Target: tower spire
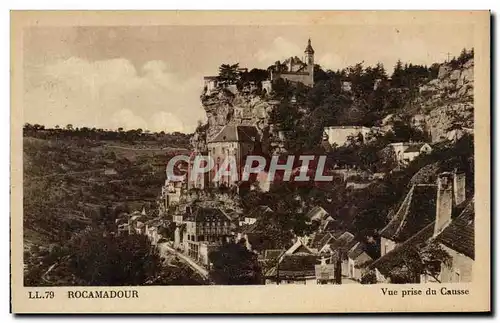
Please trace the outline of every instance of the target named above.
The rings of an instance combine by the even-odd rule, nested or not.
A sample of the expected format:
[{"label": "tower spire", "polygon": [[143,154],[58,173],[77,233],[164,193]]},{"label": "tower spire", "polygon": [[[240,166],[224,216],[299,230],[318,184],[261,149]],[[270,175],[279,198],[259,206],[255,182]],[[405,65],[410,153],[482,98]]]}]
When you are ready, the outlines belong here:
[{"label": "tower spire", "polygon": [[309,37],[308,42],[308,44],[304,52],[307,54],[314,54],[314,49],[313,49],[311,44],[311,40]]}]

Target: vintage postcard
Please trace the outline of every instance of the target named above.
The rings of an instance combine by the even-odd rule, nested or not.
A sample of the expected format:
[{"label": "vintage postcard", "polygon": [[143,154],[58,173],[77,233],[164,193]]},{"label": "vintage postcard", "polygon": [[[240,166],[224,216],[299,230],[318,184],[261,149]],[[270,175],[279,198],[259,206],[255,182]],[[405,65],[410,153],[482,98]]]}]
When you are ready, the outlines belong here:
[{"label": "vintage postcard", "polygon": [[490,13],[486,11],[259,11],[120,11],[15,11],[11,13],[11,269],[12,309],[13,313],[277,313],[490,312]]}]

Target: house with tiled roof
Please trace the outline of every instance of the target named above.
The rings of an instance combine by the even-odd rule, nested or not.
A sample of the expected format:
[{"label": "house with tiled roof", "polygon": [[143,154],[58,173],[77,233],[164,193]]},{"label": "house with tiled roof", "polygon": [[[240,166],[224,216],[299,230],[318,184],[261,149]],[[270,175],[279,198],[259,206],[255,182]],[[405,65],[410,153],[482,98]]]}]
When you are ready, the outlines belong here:
[{"label": "house with tiled roof", "polygon": [[329,214],[325,209],[320,206],[317,206],[312,209],[306,214],[306,218],[310,221],[322,221],[326,219],[329,215]]},{"label": "house with tiled roof", "polygon": [[474,204],[472,200],[457,218],[453,219],[449,225],[445,227],[443,231],[434,238],[435,242],[439,243],[442,248],[450,255],[451,259],[449,266],[442,264],[441,266],[440,281],[443,283],[449,283],[472,282],[472,270],[475,257],[475,219]]},{"label": "house with tiled roof", "polygon": [[267,273],[267,271],[276,266],[280,258],[284,255],[286,250],[284,249],[267,249],[265,250],[259,254],[258,259],[260,265],[264,273]]},{"label": "house with tiled roof", "polygon": [[[377,281],[387,283],[391,282],[390,277],[393,269],[403,266],[406,257],[418,257],[418,251],[424,243],[425,244],[433,235],[435,222],[431,222],[409,239],[398,245],[392,250],[373,262],[367,266],[367,270],[374,270],[375,272]],[[420,280],[420,276],[416,275],[414,279],[416,283]]]},{"label": "house with tiled roof", "polygon": [[417,143],[419,144],[412,145],[406,149],[403,153],[403,163],[407,164],[411,162],[419,156],[419,155],[424,154],[428,154],[432,152],[432,147],[427,143]]},{"label": "house with tiled roof", "polygon": [[333,233],[331,238],[319,249],[319,254],[326,254],[333,255],[334,258],[338,260],[341,267],[341,274],[347,277],[349,274],[349,268],[347,259],[347,255],[349,251],[357,242],[353,234],[347,231],[336,237]]},{"label": "house with tiled roof", "polygon": [[338,226],[338,225],[337,221],[330,216],[325,219],[320,228],[321,231],[324,232],[331,232],[336,230]]},{"label": "house with tiled roof", "polygon": [[276,260],[282,255],[286,252],[285,251],[284,249],[268,249],[264,251],[263,255],[263,259],[271,261]]},{"label": "house with tiled roof", "polygon": [[[378,282],[396,282],[391,279],[393,270],[407,266],[407,259],[420,259],[419,251],[428,243],[438,243],[451,258],[451,265],[441,263],[441,272],[438,280],[443,282],[464,281],[470,281],[474,256],[474,209],[473,202],[465,200],[465,174],[455,172],[446,172],[439,174],[436,187],[435,209],[420,210],[428,214],[420,214],[420,219],[428,220],[433,216],[435,217],[422,228],[421,224],[409,227],[411,230],[401,236],[397,235],[398,230],[404,230],[402,225],[406,222],[396,216],[392,219],[397,222],[397,227],[392,220],[381,232],[382,238],[380,243],[389,242],[392,249],[388,250],[387,245],[382,245],[380,258],[370,264],[367,269],[375,271]],[[418,283],[422,281],[428,282],[434,280],[424,274],[415,271],[409,282]],[[408,201],[408,195],[401,207],[405,208],[412,207],[406,205]],[[407,238],[409,233],[416,228],[420,228],[416,233]]]},{"label": "house with tiled roof", "polygon": [[319,232],[321,233],[316,233],[310,245],[311,247],[321,253],[323,251],[329,246],[329,244],[336,240],[335,236],[330,232]]},{"label": "house with tiled roof", "polygon": [[273,210],[266,205],[259,205],[248,213],[249,214],[242,215],[240,218],[240,223],[239,221],[240,226],[249,225],[251,225],[255,223],[260,219],[268,214],[273,212]]},{"label": "house with tiled roof", "polygon": [[347,277],[354,280],[359,281],[364,273],[365,271],[365,267],[374,260],[366,253],[364,247],[364,243],[358,242],[348,251],[346,260],[343,260],[347,262],[348,269],[348,273]]},{"label": "house with tiled roof", "polygon": [[298,239],[295,243],[279,257],[278,262],[265,273],[266,280],[266,284],[317,284],[316,278],[315,265],[319,263],[319,258],[317,254],[303,243],[302,239]]},{"label": "house with tiled roof", "polygon": [[267,215],[274,212],[272,209],[265,205],[261,205],[250,211],[247,215],[243,215],[240,219],[238,231],[236,235],[236,241],[244,241],[246,247],[249,251],[253,251],[259,253],[266,249],[272,242],[268,240],[267,236],[263,235],[255,231],[258,226],[258,221]]},{"label": "house with tiled roof", "polygon": [[411,237],[435,219],[437,190],[437,185],[422,184],[418,184],[412,186],[405,198],[388,224],[380,231],[381,242],[381,256],[383,256],[395,248],[396,245],[405,241]]},{"label": "house with tiled roof", "polygon": [[428,143],[422,142],[401,142],[397,143],[392,143],[388,145],[393,149],[397,163],[401,165],[406,165],[411,162],[421,154],[427,154],[431,153],[433,149]]}]

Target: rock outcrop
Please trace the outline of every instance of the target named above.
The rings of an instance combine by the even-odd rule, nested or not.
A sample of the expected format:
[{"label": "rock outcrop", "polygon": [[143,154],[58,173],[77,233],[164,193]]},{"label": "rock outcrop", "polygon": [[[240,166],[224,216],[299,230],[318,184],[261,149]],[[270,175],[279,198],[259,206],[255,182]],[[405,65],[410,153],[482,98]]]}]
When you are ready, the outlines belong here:
[{"label": "rock outcrop", "polygon": [[462,65],[454,69],[449,64],[443,64],[440,68],[437,78],[420,87],[418,96],[415,103],[419,108],[420,113],[425,117],[425,125],[431,136],[433,142],[439,141],[447,137],[449,131],[453,128],[464,128],[469,129],[473,128],[474,94],[474,60],[470,59]]},{"label": "rock outcrop", "polygon": [[275,105],[279,103],[272,100],[268,96],[240,91],[230,91],[223,89],[210,93],[210,95],[202,94],[200,98],[207,115],[207,124],[201,127],[199,131],[196,131],[192,139],[191,143],[196,150],[201,151],[206,150],[206,143],[218,133],[224,126],[229,125],[256,126],[262,145],[264,150],[269,147],[270,143],[275,135],[272,126],[269,122],[270,118],[270,114]]}]

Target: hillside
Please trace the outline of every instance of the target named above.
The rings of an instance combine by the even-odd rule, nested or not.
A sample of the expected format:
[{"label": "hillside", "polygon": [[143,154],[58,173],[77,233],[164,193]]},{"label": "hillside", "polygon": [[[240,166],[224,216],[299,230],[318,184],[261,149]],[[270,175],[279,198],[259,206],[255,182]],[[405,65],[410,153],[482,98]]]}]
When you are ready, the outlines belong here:
[{"label": "hillside", "polygon": [[[210,139],[226,124],[245,125],[254,125],[258,130],[264,150],[275,151],[277,146],[283,144],[289,152],[298,152],[298,150],[315,150],[321,141],[324,127],[348,125],[381,126],[387,129],[393,126],[394,119],[408,127],[422,132],[432,143],[445,139],[451,129],[473,129],[474,55],[472,50],[468,51],[464,49],[458,58],[454,58],[448,62],[436,62],[429,67],[398,62],[390,75],[382,64],[364,67],[362,62],[337,71],[323,70],[320,65],[315,66],[314,86],[310,87],[280,79],[272,80],[272,91],[266,92],[260,83],[243,81],[244,76],[236,77],[229,85],[209,90],[205,89],[200,98],[206,113],[208,122],[199,126],[191,140],[191,146],[200,151],[206,150],[206,141]],[[413,138],[397,138],[409,141]]]},{"label": "hillside", "polygon": [[[191,142],[195,150],[206,151],[206,144],[225,124],[254,125],[259,133],[263,150],[271,154],[298,154],[302,153],[327,154],[330,165],[359,170],[372,174],[384,174],[381,178],[369,181],[359,189],[348,189],[345,183],[335,184],[327,190],[320,190],[310,187],[302,192],[291,182],[280,187],[271,187],[270,192],[248,194],[243,199],[246,210],[262,204],[289,215],[301,213],[306,209],[321,205],[339,220],[338,225],[360,235],[379,230],[387,223],[388,215],[400,201],[413,183],[434,183],[439,172],[459,169],[466,172],[469,194],[473,189],[474,168],[473,155],[473,137],[470,132],[473,127],[474,51],[464,49],[458,57],[446,62],[436,62],[429,67],[398,61],[390,74],[381,63],[374,66],[365,66],[361,63],[336,71],[324,70],[317,64],[314,70],[314,84],[310,86],[279,78],[272,81],[272,91],[267,91],[258,82],[246,83],[244,74],[227,81],[221,86],[204,90],[200,98],[208,118],[207,124],[200,124]],[[376,128],[379,132],[367,141],[351,140],[341,147],[330,147],[322,143],[324,128],[330,126],[363,126]],[[389,143],[426,141],[433,146],[433,152],[426,156],[422,155],[405,167],[398,167]],[[292,201],[281,211],[278,201],[287,201],[291,195],[303,202],[303,208],[294,207]],[[276,228],[282,228],[294,221],[301,223],[300,217],[285,224],[277,220]],[[459,128],[462,134],[451,138],[449,131]],[[302,231],[299,224],[294,231]]]},{"label": "hillside", "polygon": [[141,208],[144,204],[152,212],[156,211],[156,200],[165,177],[164,166],[168,160],[177,151],[158,148],[139,149],[139,147],[114,145],[109,143],[81,140],[47,140],[29,137],[24,137],[24,205],[25,251],[33,245],[64,242],[71,234],[102,218],[110,215],[118,207],[124,210]]},{"label": "hillside", "polygon": [[419,112],[425,116],[426,127],[429,132],[433,142],[438,141],[446,137],[448,131],[454,127],[459,128],[473,128],[474,92],[474,59],[472,58],[462,64],[453,66],[452,64],[444,64],[440,66],[438,78],[431,81],[419,88],[419,95],[414,103],[419,106]]}]

